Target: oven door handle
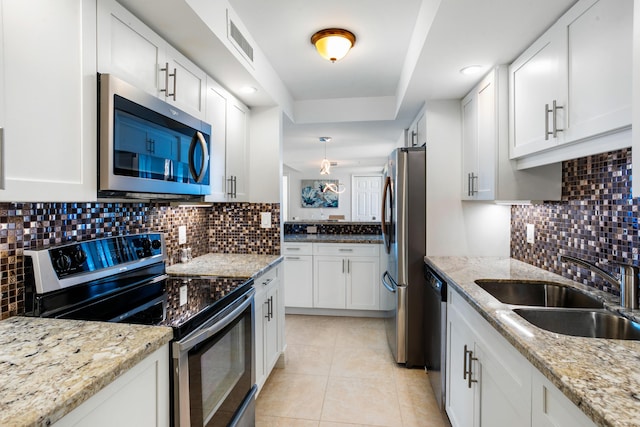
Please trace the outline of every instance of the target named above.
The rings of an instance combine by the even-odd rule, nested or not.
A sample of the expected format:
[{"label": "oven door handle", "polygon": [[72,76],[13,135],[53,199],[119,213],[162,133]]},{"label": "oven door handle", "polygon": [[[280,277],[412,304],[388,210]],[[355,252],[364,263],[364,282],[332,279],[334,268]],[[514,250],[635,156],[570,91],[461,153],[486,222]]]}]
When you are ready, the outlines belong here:
[{"label": "oven door handle", "polygon": [[218,320],[210,326],[198,331],[194,336],[185,338],[181,341],[173,343],[175,347],[178,351],[176,356],[183,352],[188,350],[218,333],[227,326],[234,320],[248,307],[253,303],[253,298],[256,290],[252,288],[241,297],[246,299],[243,302],[222,318]]}]

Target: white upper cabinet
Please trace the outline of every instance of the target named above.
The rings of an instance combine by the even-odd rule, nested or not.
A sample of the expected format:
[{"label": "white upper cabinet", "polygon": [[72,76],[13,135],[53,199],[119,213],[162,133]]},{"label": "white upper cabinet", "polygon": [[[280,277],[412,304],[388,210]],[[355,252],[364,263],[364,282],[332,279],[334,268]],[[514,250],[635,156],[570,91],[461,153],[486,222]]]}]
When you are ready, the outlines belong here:
[{"label": "white upper cabinet", "polygon": [[205,119],[206,74],[154,32],[141,21],[114,0],[98,0],[98,71],[102,73],[111,73],[127,81],[137,87],[172,104],[197,118]]},{"label": "white upper cabinet", "polygon": [[0,197],[1,201],[94,201],[97,196],[96,137],[97,133],[96,114],[97,97],[96,76],[96,17],[95,3],[79,0],[62,0],[54,2],[44,0],[22,1],[4,0],[0,5],[0,31],[3,42],[0,75],[4,76],[0,94],[4,114],[0,111],[0,126],[2,130],[2,161],[3,183]]},{"label": "white upper cabinet", "polygon": [[[520,56],[510,67],[511,121],[512,157],[518,157],[553,147],[558,144],[558,132],[555,137],[548,132],[554,132],[547,108],[552,108],[554,100],[558,108],[563,108],[566,103],[566,97],[563,90],[566,85],[566,74],[564,70],[563,54],[565,50],[562,30],[557,26],[549,30]],[[562,122],[563,114],[556,107],[556,126]],[[560,133],[562,139],[564,134]]]},{"label": "white upper cabinet", "polygon": [[248,108],[234,98],[228,102],[227,116],[226,169],[228,193],[231,201],[248,201],[249,193],[249,185],[248,181],[249,171],[248,147],[249,141],[248,135],[249,117],[249,112]]},{"label": "white upper cabinet", "polygon": [[214,202],[227,201],[248,201],[248,132],[247,123],[249,112],[248,108],[241,103],[227,91],[210,78],[207,86],[206,103],[206,121],[212,125],[211,148],[211,194],[206,196],[206,200]]},{"label": "white upper cabinet", "polygon": [[205,120],[212,126],[212,130],[210,142],[211,144],[210,167],[211,193],[207,196],[207,200],[212,201],[226,201],[226,171],[225,167],[226,145],[226,118],[228,93],[213,81],[209,80],[207,85],[206,104],[206,115]]},{"label": "white upper cabinet", "polygon": [[561,196],[561,164],[557,163],[530,169],[526,171],[518,171],[514,160],[509,159],[507,129],[507,68],[502,65],[492,70],[469,93],[461,102],[462,122],[462,200],[496,201],[537,200],[559,200]]},{"label": "white upper cabinet", "polygon": [[510,65],[510,158],[519,158],[571,143],[580,142],[581,148],[568,147],[563,155],[548,159],[547,163],[571,158],[572,151],[579,156],[620,148],[630,143],[617,141],[602,145],[590,140],[594,137],[606,135],[629,127],[631,123],[631,96],[632,26],[633,0],[582,0],[575,5],[517,59]]}]

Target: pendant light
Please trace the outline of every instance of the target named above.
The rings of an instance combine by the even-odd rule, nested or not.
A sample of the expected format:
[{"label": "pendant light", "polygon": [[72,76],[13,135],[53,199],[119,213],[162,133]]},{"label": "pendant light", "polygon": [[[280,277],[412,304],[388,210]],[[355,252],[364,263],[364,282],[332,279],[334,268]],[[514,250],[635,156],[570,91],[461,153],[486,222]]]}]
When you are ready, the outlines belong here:
[{"label": "pendant light", "polygon": [[322,57],[334,63],[336,61],[341,59],[346,56],[350,49],[354,46],[356,38],[354,34],[348,30],[336,28],[322,29],[311,36],[311,42]]},{"label": "pendant light", "polygon": [[333,183],[325,183],[325,185],[322,191],[325,193],[328,191],[338,194],[341,194],[345,192],[346,188],[343,183],[338,183],[337,185]]},{"label": "pendant light", "polygon": [[330,168],[331,164],[330,163],[327,159],[326,150],[326,146],[327,142],[331,141],[331,137],[319,137],[319,141],[324,143],[324,158],[321,163],[320,168],[320,174],[322,175],[326,175],[330,174]]}]

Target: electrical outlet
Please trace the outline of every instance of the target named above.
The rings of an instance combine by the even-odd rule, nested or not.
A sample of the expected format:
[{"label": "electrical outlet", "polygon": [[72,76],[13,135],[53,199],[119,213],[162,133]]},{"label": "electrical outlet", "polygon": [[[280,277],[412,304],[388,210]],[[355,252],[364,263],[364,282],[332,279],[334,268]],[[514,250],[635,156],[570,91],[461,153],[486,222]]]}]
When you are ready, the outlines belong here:
[{"label": "electrical outlet", "polygon": [[534,224],[527,224],[526,227],[526,242],[529,244],[533,244],[535,241],[535,233]]},{"label": "electrical outlet", "polygon": [[187,240],[186,233],[186,225],[182,225],[178,227],[178,244],[186,244]]},{"label": "electrical outlet", "polygon": [[182,306],[186,304],[188,299],[187,289],[188,289],[186,285],[184,285],[180,287],[179,301],[179,305]]},{"label": "electrical outlet", "polygon": [[262,212],[260,213],[261,221],[260,227],[263,228],[271,228],[272,224],[271,217],[271,213],[269,212]]}]

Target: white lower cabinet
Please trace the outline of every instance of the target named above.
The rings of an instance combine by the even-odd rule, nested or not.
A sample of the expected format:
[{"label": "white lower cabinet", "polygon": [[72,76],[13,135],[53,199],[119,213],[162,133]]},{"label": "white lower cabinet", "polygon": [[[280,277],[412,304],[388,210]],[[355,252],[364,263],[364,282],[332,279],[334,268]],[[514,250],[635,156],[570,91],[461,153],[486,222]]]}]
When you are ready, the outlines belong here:
[{"label": "white lower cabinet", "polygon": [[133,367],[54,424],[57,427],[85,426],[102,427],[120,426],[125,427],[168,427],[170,423],[169,416],[169,358],[168,343]]},{"label": "white lower cabinet", "polygon": [[533,370],[532,383],[532,427],[577,427],[594,426],[593,422],[564,395],[545,377],[538,370]]},{"label": "white lower cabinet", "polygon": [[284,346],[284,315],[283,292],[281,283],[282,267],[278,265],[254,279],[255,297],[255,339],[254,343],[255,349],[255,371],[256,383],[260,390],[283,352]]},{"label": "white lower cabinet", "polygon": [[313,307],[318,308],[366,310],[379,310],[379,244],[314,244],[313,268],[314,278],[314,296]]},{"label": "white lower cabinet", "polygon": [[453,427],[488,426],[492,427],[531,426],[590,426],[595,424],[559,391],[523,356],[514,348],[455,291],[450,288],[448,292],[447,333],[447,374],[446,411]]},{"label": "white lower cabinet", "polygon": [[284,302],[286,307],[296,307],[309,308],[313,307],[313,254],[312,243],[284,243],[282,247],[282,252],[284,256],[284,281],[285,295]]},{"label": "white lower cabinet", "polygon": [[285,284],[286,293],[284,301],[286,307],[301,308],[364,310],[381,310],[381,296],[379,280],[383,258],[380,253],[381,248],[379,244],[313,243],[285,242],[281,248],[284,256]]}]

